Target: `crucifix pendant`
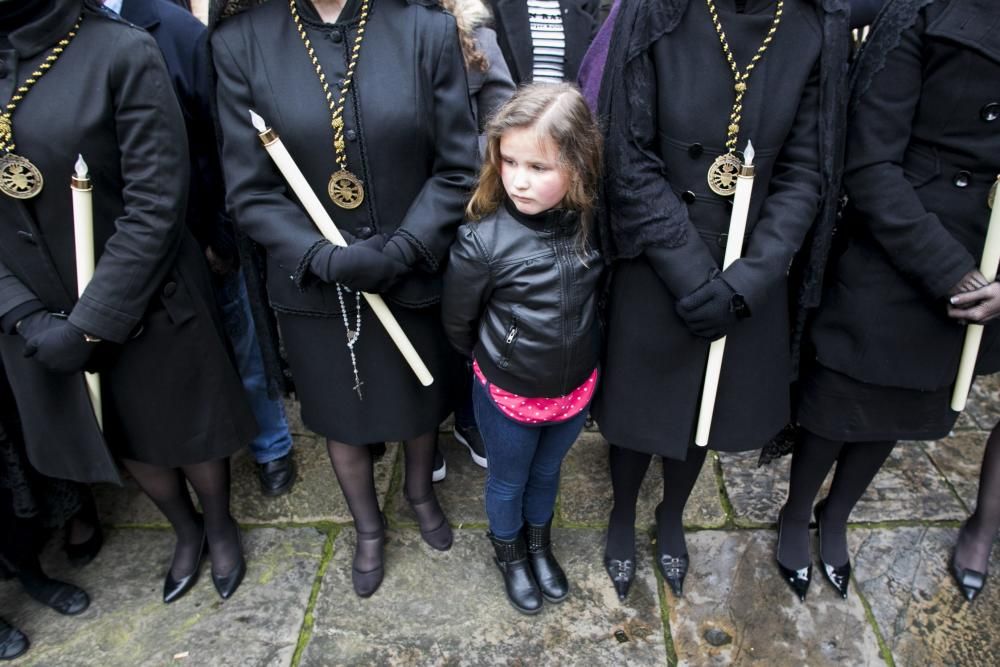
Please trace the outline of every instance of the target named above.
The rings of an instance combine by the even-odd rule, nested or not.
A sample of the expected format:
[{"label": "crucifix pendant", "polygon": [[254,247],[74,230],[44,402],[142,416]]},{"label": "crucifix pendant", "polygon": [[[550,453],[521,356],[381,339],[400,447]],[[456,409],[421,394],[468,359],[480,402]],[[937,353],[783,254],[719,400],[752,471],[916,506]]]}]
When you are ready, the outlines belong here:
[{"label": "crucifix pendant", "polygon": [[355,375],[356,380],[356,384],[351,388],[358,394],[359,400],[363,400],[363,396],[362,392],[361,387],[364,383],[364,382],[360,380],[359,376]]}]

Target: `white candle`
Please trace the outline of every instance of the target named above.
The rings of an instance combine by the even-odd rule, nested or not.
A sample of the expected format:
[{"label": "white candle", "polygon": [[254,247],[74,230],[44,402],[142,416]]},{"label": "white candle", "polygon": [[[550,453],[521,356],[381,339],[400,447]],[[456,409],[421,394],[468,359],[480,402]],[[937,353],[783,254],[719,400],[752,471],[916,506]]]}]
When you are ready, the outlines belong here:
[{"label": "white candle", "polygon": [[[745,162],[738,176],[722,269],[727,268],[742,255],[747,220],[754,179],[754,168],[752,162],[754,155],[752,143],[748,142],[747,148],[744,154]],[[706,368],[695,436],[695,443],[699,446],[707,446],[712,423],[726,341],[725,336],[711,343]]]},{"label": "white candle", "polygon": [[[268,128],[264,120],[252,110],[250,110],[251,121],[268,153],[322,235],[333,244],[346,247],[346,241],[298,167],[274,130]],[[362,294],[376,316],[423,386],[429,386],[435,381],[431,373],[383,300],[380,295],[363,292]]]},{"label": "white candle", "polygon": [[[81,154],[75,164],[75,174],[71,179],[77,284],[78,296],[82,295],[94,274],[95,266],[93,219],[92,188],[86,164]],[[98,426],[103,430],[103,420],[102,401],[99,375],[95,373],[84,373],[86,383]]]},{"label": "white candle", "polygon": [[[951,409],[959,413],[965,409],[972,382],[984,327],[977,324],[968,324],[951,401]],[[980,271],[989,282],[996,280],[1000,258],[1000,201],[994,201],[990,218],[980,267]],[[1000,175],[997,175],[997,187],[1000,191]]]}]

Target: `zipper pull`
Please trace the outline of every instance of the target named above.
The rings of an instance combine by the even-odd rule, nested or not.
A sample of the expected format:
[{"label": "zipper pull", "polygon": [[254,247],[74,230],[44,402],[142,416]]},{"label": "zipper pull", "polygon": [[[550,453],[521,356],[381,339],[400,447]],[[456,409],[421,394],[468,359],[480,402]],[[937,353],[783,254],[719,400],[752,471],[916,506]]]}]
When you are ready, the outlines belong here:
[{"label": "zipper pull", "polygon": [[512,327],[509,332],[505,340],[506,344],[511,344],[516,336],[517,332],[517,327]]}]

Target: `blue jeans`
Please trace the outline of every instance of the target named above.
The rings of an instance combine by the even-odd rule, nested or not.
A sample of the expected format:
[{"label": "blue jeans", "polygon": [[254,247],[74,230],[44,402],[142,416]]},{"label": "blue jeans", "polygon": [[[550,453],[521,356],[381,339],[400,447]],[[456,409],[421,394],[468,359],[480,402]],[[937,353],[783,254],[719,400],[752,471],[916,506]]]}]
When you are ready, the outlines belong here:
[{"label": "blue jeans", "polygon": [[513,539],[520,532],[525,521],[535,525],[546,524],[552,517],[559,484],[561,463],[582,429],[587,415],[586,409],[565,422],[535,425],[522,424],[505,416],[493,402],[479,379],[473,378],[473,403],[480,432],[484,440],[490,465],[487,471],[485,503],[490,529],[495,536],[504,540]]},{"label": "blue jeans", "polygon": [[287,455],[292,448],[292,439],[288,428],[282,400],[268,396],[267,380],[242,271],[222,276],[213,276],[216,301],[220,311],[224,327],[233,349],[239,374],[259,428],[259,433],[249,446],[258,463],[266,463]]}]

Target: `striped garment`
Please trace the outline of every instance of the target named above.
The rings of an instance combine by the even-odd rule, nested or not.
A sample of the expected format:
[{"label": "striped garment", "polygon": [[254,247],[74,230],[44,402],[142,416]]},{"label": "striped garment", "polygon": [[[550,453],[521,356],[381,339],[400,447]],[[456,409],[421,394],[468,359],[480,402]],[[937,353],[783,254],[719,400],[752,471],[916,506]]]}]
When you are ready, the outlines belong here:
[{"label": "striped garment", "polygon": [[527,0],[530,27],[533,46],[533,82],[562,82],[564,78],[565,36],[559,0]]}]

